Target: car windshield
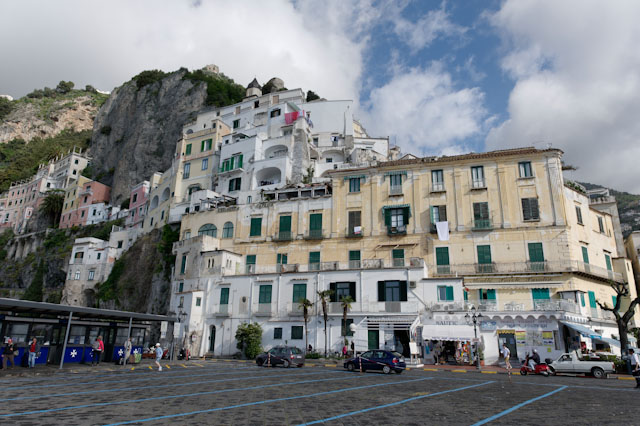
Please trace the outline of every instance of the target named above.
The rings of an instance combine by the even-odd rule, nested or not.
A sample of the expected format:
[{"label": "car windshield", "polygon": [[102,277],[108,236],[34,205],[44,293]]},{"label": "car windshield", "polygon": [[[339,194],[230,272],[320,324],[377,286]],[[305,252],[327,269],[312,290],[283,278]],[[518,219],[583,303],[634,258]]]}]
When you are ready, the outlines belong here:
[{"label": "car windshield", "polygon": [[302,352],[299,348],[295,347],[292,347],[291,349],[291,353],[297,355],[303,354],[302,353]]},{"label": "car windshield", "polygon": [[403,355],[397,352],[391,352],[391,353],[394,357],[399,358],[403,357]]}]

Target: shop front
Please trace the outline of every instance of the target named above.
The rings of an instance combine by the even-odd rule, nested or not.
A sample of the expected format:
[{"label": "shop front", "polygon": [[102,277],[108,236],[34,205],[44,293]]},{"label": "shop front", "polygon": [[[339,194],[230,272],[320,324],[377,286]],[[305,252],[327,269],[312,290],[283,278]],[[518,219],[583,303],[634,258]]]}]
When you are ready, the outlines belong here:
[{"label": "shop front", "polygon": [[423,318],[422,335],[424,343],[424,363],[429,364],[468,365],[473,364],[475,359],[475,343],[477,342],[482,349],[482,340],[478,329],[478,339],[475,338],[473,323],[468,323],[465,314],[440,314],[434,313],[432,318],[426,319]]}]

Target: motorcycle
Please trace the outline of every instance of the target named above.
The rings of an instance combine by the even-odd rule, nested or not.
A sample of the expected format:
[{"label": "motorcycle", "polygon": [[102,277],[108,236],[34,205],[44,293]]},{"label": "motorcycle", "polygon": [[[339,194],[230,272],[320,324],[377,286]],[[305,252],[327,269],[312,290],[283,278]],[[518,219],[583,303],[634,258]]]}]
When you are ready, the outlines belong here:
[{"label": "motorcycle", "polygon": [[527,353],[526,359],[522,361],[522,366],[520,370],[520,374],[522,375],[533,374],[537,374],[542,375],[547,378],[551,373],[550,369],[546,363],[539,363],[535,365],[533,370],[529,365],[530,356]]}]

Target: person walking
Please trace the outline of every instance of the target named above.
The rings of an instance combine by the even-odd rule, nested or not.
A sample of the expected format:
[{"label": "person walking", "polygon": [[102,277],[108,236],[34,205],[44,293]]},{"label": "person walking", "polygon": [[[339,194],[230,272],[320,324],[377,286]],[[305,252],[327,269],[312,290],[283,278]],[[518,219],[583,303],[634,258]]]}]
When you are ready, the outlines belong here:
[{"label": "person walking", "polygon": [[125,341],[124,348],[124,355],[123,366],[127,366],[126,365],[131,355],[132,349],[132,345],[131,338],[129,338]]},{"label": "person walking", "polygon": [[633,370],[633,373],[632,373],[635,378],[636,382],[636,389],[640,388],[640,358],[637,353],[635,353],[633,349],[629,349],[629,355],[630,357]]},{"label": "person walking", "polygon": [[92,366],[99,365],[100,360],[102,352],[104,351],[104,344],[102,340],[102,336],[97,336],[97,337],[92,346],[93,351],[93,355]]},{"label": "person walking", "polygon": [[161,360],[163,355],[163,351],[161,347],[160,343],[156,343],[156,347],[155,351],[156,355],[156,359],[155,362],[158,367],[158,371],[162,371],[162,367],[160,363],[160,359]]},{"label": "person walking", "polygon": [[29,368],[35,368],[36,359],[37,359],[40,348],[37,342],[37,338],[33,337],[31,342],[29,345],[29,349],[28,362]]},{"label": "person walking", "polygon": [[503,344],[502,355],[505,360],[505,364],[507,371],[510,376],[512,368],[510,361],[510,351],[506,344],[506,343]]},{"label": "person walking", "polygon": [[5,345],[4,350],[2,355],[3,361],[2,360],[3,369],[7,370],[9,361],[15,368],[15,362],[14,357],[17,350],[15,345],[13,342],[12,338],[8,338],[7,342]]}]

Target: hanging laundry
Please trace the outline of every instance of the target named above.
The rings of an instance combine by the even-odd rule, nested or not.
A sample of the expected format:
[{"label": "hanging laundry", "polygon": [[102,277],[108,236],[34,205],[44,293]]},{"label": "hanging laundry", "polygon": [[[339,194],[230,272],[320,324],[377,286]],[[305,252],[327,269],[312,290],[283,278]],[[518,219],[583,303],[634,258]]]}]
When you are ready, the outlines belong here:
[{"label": "hanging laundry", "polygon": [[448,241],[449,239],[449,230],[448,221],[444,221],[442,222],[436,222],[436,227],[438,238],[441,241]]},{"label": "hanging laundry", "polygon": [[292,124],[295,120],[293,117],[293,112],[289,113],[285,113],[285,124],[288,125]]}]

